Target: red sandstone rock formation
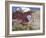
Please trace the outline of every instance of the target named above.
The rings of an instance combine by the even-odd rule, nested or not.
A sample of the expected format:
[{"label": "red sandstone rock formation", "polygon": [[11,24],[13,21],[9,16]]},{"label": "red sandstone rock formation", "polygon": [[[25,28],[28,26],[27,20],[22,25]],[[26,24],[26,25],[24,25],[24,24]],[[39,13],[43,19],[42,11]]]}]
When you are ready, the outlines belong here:
[{"label": "red sandstone rock formation", "polygon": [[31,17],[32,13],[33,12],[29,11],[22,13],[22,11],[16,11],[16,12],[12,14],[12,19],[15,19],[22,20],[21,23],[25,23],[30,21],[27,19],[27,17],[29,14]]}]

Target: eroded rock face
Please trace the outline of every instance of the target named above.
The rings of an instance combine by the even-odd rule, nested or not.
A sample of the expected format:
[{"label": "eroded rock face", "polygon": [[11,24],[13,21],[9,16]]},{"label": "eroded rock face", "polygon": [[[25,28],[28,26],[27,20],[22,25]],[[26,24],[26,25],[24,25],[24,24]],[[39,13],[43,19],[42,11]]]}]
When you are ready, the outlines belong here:
[{"label": "eroded rock face", "polygon": [[13,13],[12,19],[15,19],[22,20],[21,24],[22,23],[28,22],[30,21],[27,19],[31,19],[26,17],[30,15],[31,17],[31,12],[29,11],[25,13],[24,13],[17,11],[15,12],[17,13]]},{"label": "eroded rock face", "polygon": [[35,31],[36,30],[40,29],[40,11],[36,11],[35,13],[32,13],[32,27]]},{"label": "eroded rock face", "polygon": [[[15,13],[13,13],[12,18],[13,19],[17,19],[18,21],[22,21],[19,23],[25,23],[30,21],[31,16],[32,14],[30,13],[32,13],[30,8],[20,8],[22,9],[17,8]],[[29,16],[30,18],[28,18]]]}]

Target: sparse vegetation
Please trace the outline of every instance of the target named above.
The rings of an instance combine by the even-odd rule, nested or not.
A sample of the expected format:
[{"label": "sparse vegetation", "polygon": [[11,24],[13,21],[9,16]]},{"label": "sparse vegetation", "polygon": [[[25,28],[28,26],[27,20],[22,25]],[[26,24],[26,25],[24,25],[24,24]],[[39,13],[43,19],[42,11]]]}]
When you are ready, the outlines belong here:
[{"label": "sparse vegetation", "polygon": [[29,25],[29,27],[26,23],[25,25],[23,24],[15,24],[12,26],[14,26],[12,30],[15,31],[26,30],[32,30],[31,26],[33,25]]}]

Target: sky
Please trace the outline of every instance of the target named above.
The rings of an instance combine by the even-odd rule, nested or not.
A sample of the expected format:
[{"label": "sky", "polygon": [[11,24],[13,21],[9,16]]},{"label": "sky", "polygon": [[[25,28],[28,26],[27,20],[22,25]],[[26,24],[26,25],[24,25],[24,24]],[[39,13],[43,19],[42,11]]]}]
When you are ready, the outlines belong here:
[{"label": "sky", "polygon": [[[40,10],[40,8],[30,7],[22,7],[25,8],[29,8],[34,11]],[[21,7],[16,7],[12,7],[12,12],[16,12],[16,10],[17,8],[21,9]]]}]

